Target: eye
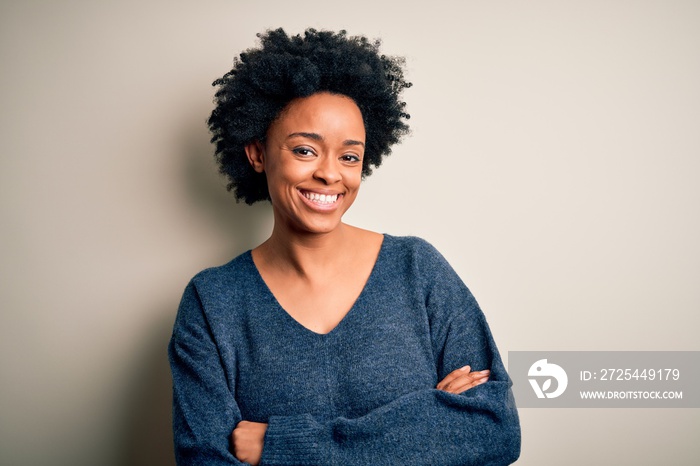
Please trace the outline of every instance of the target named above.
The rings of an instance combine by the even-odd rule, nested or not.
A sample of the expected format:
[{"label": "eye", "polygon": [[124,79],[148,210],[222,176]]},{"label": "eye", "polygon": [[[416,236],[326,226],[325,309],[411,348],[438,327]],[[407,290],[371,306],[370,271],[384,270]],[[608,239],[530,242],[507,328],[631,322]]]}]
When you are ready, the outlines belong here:
[{"label": "eye", "polygon": [[341,160],[344,162],[353,164],[361,162],[361,161],[360,157],[354,154],[345,154],[341,156]]},{"label": "eye", "polygon": [[316,154],[315,153],[312,148],[304,147],[299,147],[292,149],[292,152],[297,155],[301,157],[312,157]]}]

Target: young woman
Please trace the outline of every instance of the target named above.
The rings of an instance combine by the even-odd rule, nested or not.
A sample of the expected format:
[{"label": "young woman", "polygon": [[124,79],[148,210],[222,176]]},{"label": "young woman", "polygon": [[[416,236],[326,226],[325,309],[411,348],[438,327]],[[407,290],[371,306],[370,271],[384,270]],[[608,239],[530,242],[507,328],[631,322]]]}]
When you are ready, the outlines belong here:
[{"label": "young woman", "polygon": [[483,315],[470,292],[441,255],[425,241],[412,237],[399,237],[363,230],[341,222],[356,197],[362,180],[408,129],[400,91],[411,85],[404,80],[400,60],[379,55],[378,44],[344,34],[307,30],[303,36],[288,37],[281,29],[261,35],[261,47],[243,52],[230,72],[217,82],[216,107],[209,121],[221,171],[229,177],[229,189],[244,202],[271,201],[275,224],[269,240],[224,265],[196,274],[184,292],[169,349],[174,385],[174,434],[178,465],[282,464],[289,465],[333,464],[346,465],[385,464],[509,464],[518,458],[520,447],[519,423],[507,375]]}]

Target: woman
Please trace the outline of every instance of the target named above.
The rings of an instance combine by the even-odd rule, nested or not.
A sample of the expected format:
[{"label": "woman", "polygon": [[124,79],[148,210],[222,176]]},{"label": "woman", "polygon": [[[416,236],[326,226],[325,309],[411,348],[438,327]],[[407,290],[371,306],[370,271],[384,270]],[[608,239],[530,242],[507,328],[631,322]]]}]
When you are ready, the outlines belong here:
[{"label": "woman", "polygon": [[441,255],[424,240],[379,234],[343,224],[342,217],[356,197],[362,180],[407,130],[400,92],[407,87],[399,60],[380,56],[377,44],[360,37],[309,30],[302,36],[289,37],[281,29],[261,35],[261,47],[243,53],[230,72],[217,82],[216,107],[209,120],[219,164],[237,198],[248,203],[270,200],[275,224],[270,239],[223,266],[203,271],[194,277],[184,292],[169,349],[174,385],[174,429],[177,461],[179,465],[270,464],[510,464],[519,456],[520,430],[509,381],[485,320],[473,296]]}]

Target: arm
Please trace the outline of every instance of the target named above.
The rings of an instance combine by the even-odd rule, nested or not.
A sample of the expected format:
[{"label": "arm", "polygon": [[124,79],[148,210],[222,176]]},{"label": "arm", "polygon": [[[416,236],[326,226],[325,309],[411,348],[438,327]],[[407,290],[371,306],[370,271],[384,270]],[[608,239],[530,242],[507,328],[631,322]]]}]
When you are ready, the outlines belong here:
[{"label": "arm", "polygon": [[310,416],[274,416],[270,418],[265,440],[261,464],[394,464],[398,461],[403,464],[505,465],[515,461],[519,453],[519,426],[509,381],[503,378],[506,372],[495,361],[491,370],[492,378],[487,382],[458,395],[438,390],[426,390],[410,393],[360,418],[354,419],[339,418],[323,423]]},{"label": "arm", "polygon": [[[454,271],[451,276],[432,263],[417,268],[435,272],[414,282],[410,275],[402,276],[403,290],[415,290],[412,299],[404,294],[402,299],[410,301],[415,315],[423,305],[427,315],[425,336],[435,358],[436,382],[468,362],[476,371],[491,368],[489,382],[477,386],[460,395],[428,388],[408,393],[360,417],[349,419],[343,417],[320,419],[304,414],[269,417],[261,464],[407,464],[506,464],[517,458],[519,450],[519,427],[509,388],[508,380],[478,306],[459,279],[460,288],[454,286]],[[239,464],[229,451],[231,431],[242,419],[233,397],[238,379],[223,367],[235,367],[237,357],[214,342],[213,334],[220,330],[220,323],[208,321],[209,313],[203,311],[198,292],[190,284],[183,298],[170,348],[174,382],[174,427],[177,458],[180,465],[209,464]]]},{"label": "arm", "polygon": [[[264,443],[264,438],[267,430],[268,424],[248,421],[240,421],[233,430],[231,437],[233,452],[237,459],[254,465],[258,465],[261,459]],[[484,370],[475,372],[471,371],[470,366],[465,366],[450,373],[442,380],[438,383],[436,388],[452,394],[460,394],[467,390],[483,383],[487,382],[490,371]]]},{"label": "arm", "polygon": [[227,379],[221,364],[218,349],[214,342],[197,293],[191,282],[184,293],[180,306],[168,350],[173,380],[173,425],[176,461],[179,466],[201,465],[214,466],[241,464],[230,452],[228,439],[232,428],[241,420],[241,415],[233,397],[233,387],[228,387]]}]

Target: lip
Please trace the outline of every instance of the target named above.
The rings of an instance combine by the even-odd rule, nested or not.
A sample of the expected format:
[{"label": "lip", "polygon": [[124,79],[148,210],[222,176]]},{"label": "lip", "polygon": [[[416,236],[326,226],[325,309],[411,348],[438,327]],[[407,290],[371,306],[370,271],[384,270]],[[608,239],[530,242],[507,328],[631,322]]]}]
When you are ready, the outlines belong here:
[{"label": "lip", "polygon": [[[296,188],[299,196],[305,204],[313,210],[321,212],[331,212],[338,208],[343,197],[344,197],[344,193],[332,190],[318,189],[308,189]],[[337,195],[336,201],[332,203],[324,203],[316,202],[307,198],[304,194],[305,193],[312,193],[322,195]]]}]

